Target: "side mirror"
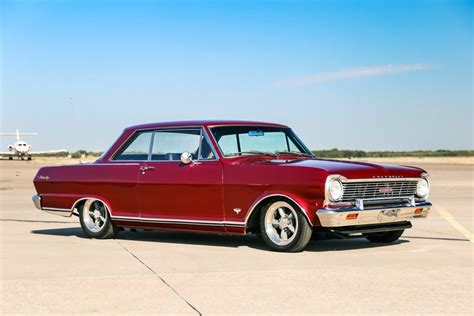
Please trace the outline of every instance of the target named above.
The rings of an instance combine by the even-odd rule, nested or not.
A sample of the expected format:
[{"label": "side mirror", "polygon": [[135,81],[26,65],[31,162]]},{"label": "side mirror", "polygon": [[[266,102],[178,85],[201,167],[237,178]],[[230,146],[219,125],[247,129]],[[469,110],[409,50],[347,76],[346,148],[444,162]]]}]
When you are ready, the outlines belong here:
[{"label": "side mirror", "polygon": [[192,158],[192,154],[188,152],[183,152],[180,159],[183,164],[189,164],[194,163],[193,159]]}]

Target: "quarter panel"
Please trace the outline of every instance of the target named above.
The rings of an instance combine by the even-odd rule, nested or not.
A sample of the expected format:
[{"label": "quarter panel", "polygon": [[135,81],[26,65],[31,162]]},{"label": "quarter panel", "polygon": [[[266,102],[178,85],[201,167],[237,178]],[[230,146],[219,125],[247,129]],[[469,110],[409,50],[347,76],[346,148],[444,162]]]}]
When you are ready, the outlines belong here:
[{"label": "quarter panel", "polygon": [[112,214],[116,216],[138,216],[137,181],[139,170],[139,164],[135,163],[122,164],[105,164],[95,163],[91,164],[64,166],[48,167],[40,169],[34,181],[37,191],[42,197],[42,207],[71,208],[78,199],[86,197],[97,197],[108,203]]}]

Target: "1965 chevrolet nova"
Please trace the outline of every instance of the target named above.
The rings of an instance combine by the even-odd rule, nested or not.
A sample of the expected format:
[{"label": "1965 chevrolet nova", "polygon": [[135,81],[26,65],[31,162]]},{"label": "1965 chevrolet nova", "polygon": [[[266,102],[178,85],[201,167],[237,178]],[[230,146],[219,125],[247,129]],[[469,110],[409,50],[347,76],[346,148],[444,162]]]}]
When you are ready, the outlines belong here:
[{"label": "1965 chevrolet nova", "polygon": [[372,242],[394,242],[401,236],[404,230],[411,227],[410,218],[426,217],[432,205],[427,200],[430,185],[427,173],[420,168],[317,159],[289,127],[271,123],[228,121],[193,121],[149,124],[129,127],[103,156],[93,163],[41,168],[33,180],[38,194],[33,196],[34,205],[40,210],[64,216],[79,215],[81,227],[88,236],[95,238],[111,238],[122,228],[165,229],[240,234],[252,232],[261,235],[264,241],[271,249],[279,251],[302,251],[308,243],[314,230],[324,231],[344,237],[360,233]]}]

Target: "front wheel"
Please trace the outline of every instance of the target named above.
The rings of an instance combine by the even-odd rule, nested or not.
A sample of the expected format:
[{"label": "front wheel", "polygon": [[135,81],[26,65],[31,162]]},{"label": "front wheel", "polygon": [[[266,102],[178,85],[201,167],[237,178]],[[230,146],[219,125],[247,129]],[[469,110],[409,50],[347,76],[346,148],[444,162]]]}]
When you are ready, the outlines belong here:
[{"label": "front wheel", "polygon": [[366,239],[372,242],[383,243],[389,243],[394,242],[400,238],[404,232],[404,230],[396,230],[398,231],[393,231],[377,233],[370,233],[365,235]]},{"label": "front wheel", "polygon": [[312,232],[312,228],[305,216],[302,214],[302,210],[295,204],[284,200],[279,200],[268,203],[262,210],[260,217],[260,232],[265,243],[274,251],[299,252],[305,248],[311,239]]},{"label": "front wheel", "polygon": [[106,205],[102,202],[98,200],[89,199],[80,207],[79,212],[80,223],[84,233],[90,237],[100,239],[104,239],[113,238],[117,234],[118,230],[116,226],[112,222],[110,216],[109,211]]}]

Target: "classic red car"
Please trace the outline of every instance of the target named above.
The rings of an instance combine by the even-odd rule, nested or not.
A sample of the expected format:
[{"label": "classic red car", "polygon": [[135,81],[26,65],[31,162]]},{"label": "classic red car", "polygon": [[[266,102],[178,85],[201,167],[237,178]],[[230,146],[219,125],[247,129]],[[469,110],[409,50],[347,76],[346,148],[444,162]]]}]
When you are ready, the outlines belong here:
[{"label": "classic red car", "polygon": [[372,242],[393,242],[401,236],[404,230],[411,227],[410,219],[414,217],[426,217],[432,204],[427,201],[429,191],[428,174],[420,168],[318,159],[288,126],[270,123],[231,121],[191,121],[148,124],[126,128],[120,138],[94,163],[41,168],[33,181],[38,194],[33,196],[34,205],[40,210],[64,216],[78,215],[83,230],[89,236],[95,238],[111,238],[122,228],[165,229],[236,234],[257,233],[271,249],[279,251],[300,251],[304,249],[315,230],[328,232],[344,237],[360,233]]}]

